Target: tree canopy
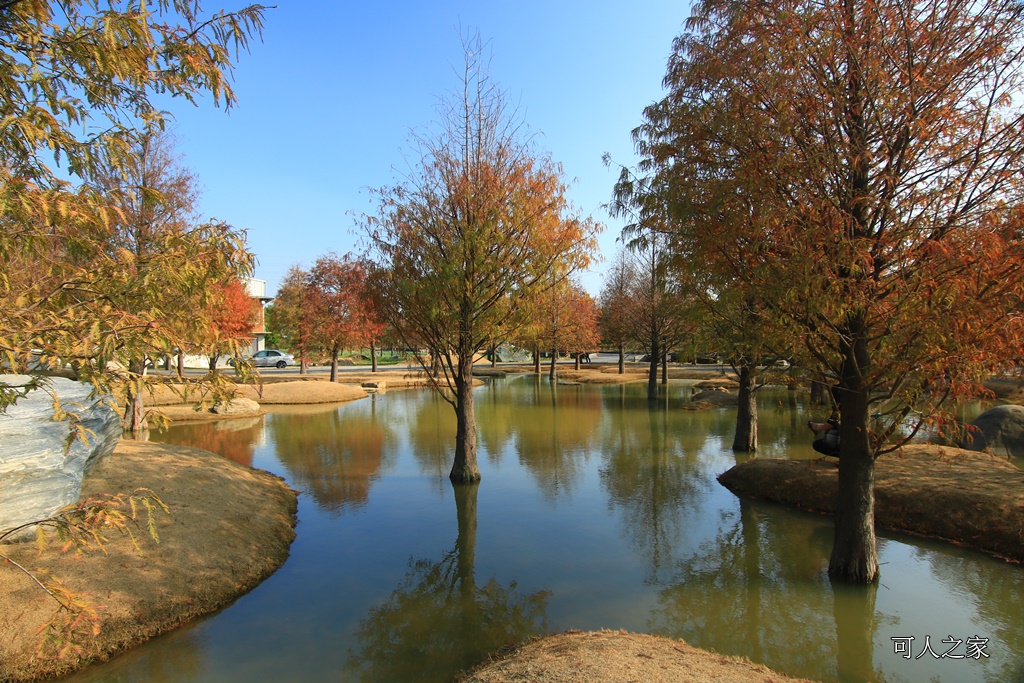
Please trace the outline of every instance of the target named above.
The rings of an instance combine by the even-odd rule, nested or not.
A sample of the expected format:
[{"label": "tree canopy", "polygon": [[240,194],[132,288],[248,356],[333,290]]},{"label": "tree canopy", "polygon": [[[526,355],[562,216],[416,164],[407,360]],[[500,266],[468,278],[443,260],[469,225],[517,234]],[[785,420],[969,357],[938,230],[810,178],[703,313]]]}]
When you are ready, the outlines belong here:
[{"label": "tree canopy", "polygon": [[546,284],[562,278],[588,264],[598,226],[591,220],[573,215],[565,194],[566,186],[559,166],[534,148],[503,96],[489,80],[483,66],[479,41],[468,49],[460,97],[441,103],[441,129],[415,140],[420,157],[404,182],[378,191],[378,212],[364,221],[378,273],[375,283],[382,315],[410,346],[425,346],[444,371],[446,395],[458,416],[455,463],[451,475],[454,481],[477,481],[475,421],[472,410],[472,364],[475,353],[505,336],[520,316],[520,302]]},{"label": "tree canopy", "polygon": [[[131,212],[142,205],[121,202],[131,193],[152,207],[163,190],[131,180],[147,135],[163,126],[166,95],[194,102],[209,94],[217,105],[232,106],[236,100],[229,82],[233,58],[261,33],[265,8],[256,4],[237,11],[204,12],[199,0],[158,0],[154,2],[79,0],[26,0],[0,3],[0,249],[5,268],[0,273],[0,354],[7,367],[22,368],[35,351],[45,363],[60,365],[70,362],[104,369],[97,359],[106,358],[129,337],[143,334],[152,341],[164,333],[156,308],[131,309],[118,305],[118,295],[154,282],[140,277],[138,268],[125,268],[131,250],[123,243]],[[216,220],[162,238],[218,251],[241,272],[252,265],[242,234]],[[196,274],[206,263],[202,258],[182,259],[180,253],[163,264],[184,277]],[[120,176],[125,192],[108,193],[106,180]],[[0,383],[0,408],[16,397]],[[14,276],[30,264],[36,277],[31,280]],[[166,336],[150,345],[167,345]]]}]

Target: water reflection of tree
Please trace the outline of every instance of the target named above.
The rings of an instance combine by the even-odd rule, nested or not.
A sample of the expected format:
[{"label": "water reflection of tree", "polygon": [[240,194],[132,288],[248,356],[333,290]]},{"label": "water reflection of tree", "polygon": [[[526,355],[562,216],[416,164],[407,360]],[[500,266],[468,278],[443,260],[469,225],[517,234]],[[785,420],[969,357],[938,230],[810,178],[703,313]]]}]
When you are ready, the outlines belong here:
[{"label": "water reflection of tree", "polygon": [[478,586],[475,575],[475,554],[477,523],[476,504],[478,485],[454,485],[458,522],[458,536],[454,548],[438,562],[424,559],[411,560],[404,582],[380,605],[372,609],[356,631],[362,649],[351,652],[346,665],[347,673],[363,681],[406,681],[427,682],[452,680],[457,673],[480,661],[489,653],[504,645],[521,641],[530,635],[546,631],[547,590],[520,596],[514,581],[506,587],[493,578]]},{"label": "water reflection of tree", "polygon": [[60,680],[64,683],[93,683],[99,681],[118,681],[122,683],[168,683],[186,680],[200,680],[208,674],[205,666],[207,655],[204,648],[204,641],[197,629],[187,627],[161,638],[158,646],[144,646],[129,651],[107,662],[95,664]]},{"label": "water reflection of tree", "polygon": [[585,464],[600,437],[598,427],[602,418],[600,393],[586,387],[539,381],[529,387],[534,399],[524,403],[517,411],[513,437],[514,449],[521,464],[534,478],[540,490],[548,500],[571,493],[578,482]]},{"label": "water reflection of tree", "polygon": [[347,506],[361,506],[366,503],[372,484],[381,474],[391,456],[384,443],[391,438],[392,427],[376,414],[376,400],[372,395],[369,401],[320,412],[288,415],[286,419],[270,420],[270,429],[275,441],[278,456],[290,475],[292,482],[307,489],[321,511],[337,513]]},{"label": "water reflection of tree", "polygon": [[[762,515],[758,504],[741,500],[733,525],[724,524],[718,536],[702,545],[698,552],[678,563],[679,582],[662,590],[651,628],[664,635],[682,638],[693,644],[727,654],[741,655],[791,675],[846,681],[880,680],[880,676],[871,669],[876,587],[840,587],[835,593],[825,577],[832,528],[827,519],[779,520],[777,515]],[[833,664],[825,675],[821,673],[827,662]]]},{"label": "water reflection of tree", "polygon": [[[674,550],[677,540],[684,536],[687,515],[698,511],[703,491],[714,482],[709,475],[703,476],[696,461],[699,449],[692,446],[701,430],[679,429],[660,406],[651,406],[644,396],[642,403],[610,410],[600,447],[604,462],[600,475],[602,485],[609,495],[609,507],[623,510],[625,532],[632,538],[635,547],[648,560],[648,582],[658,582],[663,569],[673,570]],[[605,395],[618,394],[623,398],[625,393],[612,391]]]},{"label": "water reflection of tree", "polygon": [[[918,559],[927,561],[936,579],[944,585],[950,595],[971,597],[971,608],[977,616],[971,620],[978,624],[976,632],[951,634],[960,638],[974,636],[990,638],[989,653],[997,652],[999,656],[976,662],[972,661],[971,666],[985,666],[985,681],[1024,681],[1024,630],[1020,627],[1024,614],[1024,571],[1009,571],[1006,565],[983,556],[921,551]],[[956,652],[962,654],[964,650],[962,645]],[[942,637],[949,635],[943,630]]]},{"label": "water reflection of tree", "polygon": [[405,411],[410,418],[405,427],[409,434],[412,453],[421,470],[439,484],[449,476],[454,445],[453,436],[457,430],[456,417],[449,404],[433,392],[426,394],[422,392],[402,392],[411,399],[414,395],[418,400],[415,409]]},{"label": "water reflection of tree", "polygon": [[251,466],[254,452],[254,445],[259,440],[263,422],[263,417],[180,424],[165,432],[151,432],[150,439],[154,441],[168,442],[200,448],[216,453],[231,460],[247,466]]}]

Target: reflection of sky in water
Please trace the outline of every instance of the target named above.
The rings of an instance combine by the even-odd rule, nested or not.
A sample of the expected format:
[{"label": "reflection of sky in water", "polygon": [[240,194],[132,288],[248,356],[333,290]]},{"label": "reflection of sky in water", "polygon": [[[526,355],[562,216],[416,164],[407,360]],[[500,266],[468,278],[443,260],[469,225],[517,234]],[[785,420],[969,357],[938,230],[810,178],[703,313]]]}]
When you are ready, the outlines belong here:
[{"label": "reflection of sky in water", "polygon": [[[289,560],[275,575],[223,612],[71,679],[77,681],[191,681],[450,680],[459,663],[509,641],[544,630],[619,628],[681,637],[698,646],[749,657],[790,674],[825,681],[1020,681],[1024,675],[1024,570],[946,545],[886,534],[880,544],[882,583],[874,590],[833,591],[825,574],[833,535],[830,519],[753,501],[739,501],[715,480],[739,459],[730,451],[735,411],[682,411],[689,387],[676,383],[657,406],[646,403],[643,385],[593,387],[557,386],[520,376],[476,390],[482,482],[475,496],[457,504],[448,479],[455,421],[450,407],[425,391],[398,391],[334,408],[321,407],[272,413],[246,438],[253,465],[279,474],[300,492],[297,537]],[[787,391],[764,393],[759,410],[762,457],[813,457],[805,421],[822,417]],[[989,637],[989,661],[906,660],[895,654],[891,637],[913,636],[915,657],[927,634],[939,653],[943,637]],[[202,446],[201,432],[176,427],[165,439]]]}]

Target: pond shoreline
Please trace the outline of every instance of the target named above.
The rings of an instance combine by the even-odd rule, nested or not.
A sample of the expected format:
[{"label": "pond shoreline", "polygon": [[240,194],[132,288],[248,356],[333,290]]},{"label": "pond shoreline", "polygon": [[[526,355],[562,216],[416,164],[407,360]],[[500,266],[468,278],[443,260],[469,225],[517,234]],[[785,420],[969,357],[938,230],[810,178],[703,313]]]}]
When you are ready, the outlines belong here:
[{"label": "pond shoreline", "polygon": [[[878,459],[875,466],[875,527],[944,541],[978,550],[1008,561],[1024,562],[1024,472],[1004,458],[958,448],[921,444],[911,444]],[[834,514],[838,477],[838,462],[831,457],[810,460],[755,459],[734,467],[719,476],[719,482],[738,496],[767,500],[816,513]]]}]

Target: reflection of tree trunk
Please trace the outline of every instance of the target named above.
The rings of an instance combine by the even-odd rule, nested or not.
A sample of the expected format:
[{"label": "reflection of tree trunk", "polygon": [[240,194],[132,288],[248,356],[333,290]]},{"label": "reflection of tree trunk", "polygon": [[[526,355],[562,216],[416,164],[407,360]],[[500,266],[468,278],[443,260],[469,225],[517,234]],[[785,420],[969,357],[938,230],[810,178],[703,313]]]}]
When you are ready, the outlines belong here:
[{"label": "reflection of tree trunk", "polygon": [[755,392],[756,373],[751,368],[749,363],[744,362],[739,368],[739,390],[736,428],[732,450],[740,452],[753,452],[757,450],[758,444],[758,431],[756,397]]},{"label": "reflection of tree trunk", "polygon": [[743,543],[741,547],[745,577],[743,590],[744,612],[742,622],[745,627],[745,636],[744,641],[749,649],[746,654],[752,661],[764,661],[761,645],[762,641],[760,630],[763,624],[761,610],[760,534],[757,516],[752,503],[740,497],[740,520]]},{"label": "reflection of tree trunk", "polygon": [[840,680],[865,681],[879,679],[873,668],[874,617],[877,589],[877,583],[866,586],[853,586],[833,583],[834,611],[837,639],[837,667]]},{"label": "reflection of tree trunk", "polygon": [[458,535],[456,544],[457,556],[457,575],[463,595],[470,597],[475,593],[475,548],[477,532],[477,497],[479,484],[453,484],[453,491],[457,509]]}]

